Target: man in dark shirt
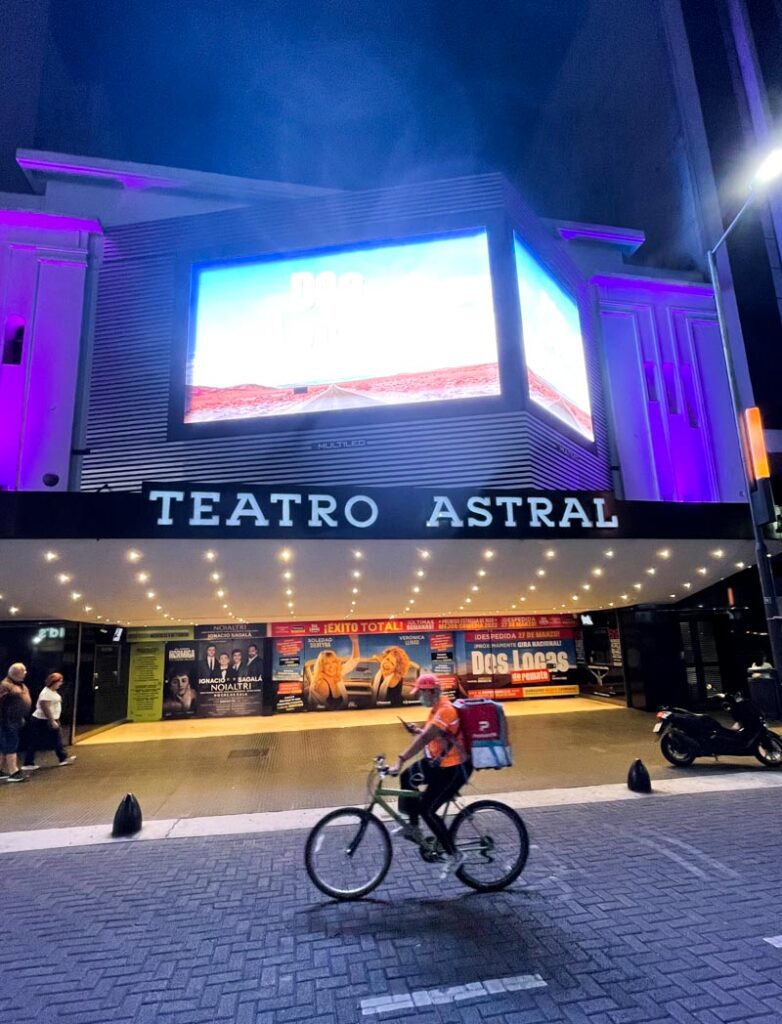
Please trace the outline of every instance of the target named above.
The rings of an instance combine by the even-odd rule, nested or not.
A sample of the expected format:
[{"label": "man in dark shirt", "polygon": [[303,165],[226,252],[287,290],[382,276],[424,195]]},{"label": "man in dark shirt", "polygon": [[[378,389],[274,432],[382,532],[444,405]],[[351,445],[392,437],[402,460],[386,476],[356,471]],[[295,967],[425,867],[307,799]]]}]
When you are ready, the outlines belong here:
[{"label": "man in dark shirt", "polygon": [[9,668],[6,678],[0,682],[0,779],[12,783],[29,781],[27,777],[18,769],[17,758],[20,734],[31,707],[31,697],[25,682],[27,671],[23,663],[14,663]]}]

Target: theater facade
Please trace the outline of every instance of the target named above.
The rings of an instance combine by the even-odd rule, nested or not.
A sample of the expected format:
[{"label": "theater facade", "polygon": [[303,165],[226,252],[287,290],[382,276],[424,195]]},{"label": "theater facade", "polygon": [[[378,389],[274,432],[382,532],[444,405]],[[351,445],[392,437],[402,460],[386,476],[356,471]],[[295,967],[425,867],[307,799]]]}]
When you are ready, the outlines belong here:
[{"label": "theater facade", "polygon": [[63,665],[76,679],[74,729],[86,730],[120,721],[402,705],[419,670],[431,669],[451,691],[517,700],[566,698],[587,691],[650,709],[665,698],[693,704],[737,673],[761,641],[747,495],[712,291],[698,276],[639,263],[644,234],[631,228],[541,220],[500,176],[490,175],[347,193],[21,150],[17,157],[34,191],[0,210],[0,398],[4,411],[0,458],[0,657],[30,661],[35,674]]}]

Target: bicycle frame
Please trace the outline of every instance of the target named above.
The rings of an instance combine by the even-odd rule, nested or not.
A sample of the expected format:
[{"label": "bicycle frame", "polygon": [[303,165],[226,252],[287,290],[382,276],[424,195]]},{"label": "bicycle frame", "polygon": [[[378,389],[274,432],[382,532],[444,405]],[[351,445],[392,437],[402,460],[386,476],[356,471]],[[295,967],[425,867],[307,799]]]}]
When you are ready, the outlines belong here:
[{"label": "bicycle frame", "polygon": [[[422,795],[418,789],[401,789],[384,787],[385,775],[381,774],[377,767],[372,770],[378,772],[378,778],[374,789],[371,794],[370,802],[366,808],[371,814],[378,805],[395,821],[400,824],[405,824],[409,821],[408,817],[387,802],[386,797],[403,797],[418,798]],[[462,808],[458,798],[454,797],[445,804],[442,813],[443,818],[447,817],[452,803],[458,809]]]}]

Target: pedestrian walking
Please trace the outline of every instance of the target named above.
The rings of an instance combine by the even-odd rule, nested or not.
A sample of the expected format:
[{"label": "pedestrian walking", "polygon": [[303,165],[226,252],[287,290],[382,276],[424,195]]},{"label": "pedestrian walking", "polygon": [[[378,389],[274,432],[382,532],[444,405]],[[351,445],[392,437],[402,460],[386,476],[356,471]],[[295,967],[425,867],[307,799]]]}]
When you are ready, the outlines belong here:
[{"label": "pedestrian walking", "polygon": [[26,748],[22,771],[29,772],[36,770],[41,767],[34,762],[38,750],[54,750],[60,766],[68,765],[75,760],[75,755],[68,755],[65,750],[60,722],[62,707],[62,699],[59,691],[65,679],[61,673],[55,672],[48,675],[44,686],[38,698],[35,709],[28,724]]},{"label": "pedestrian walking", "polygon": [[0,683],[0,780],[11,783],[24,782],[28,779],[19,769],[17,759],[21,732],[32,703],[29,691],[25,683],[27,670],[23,663],[14,663],[9,668],[6,676]]}]

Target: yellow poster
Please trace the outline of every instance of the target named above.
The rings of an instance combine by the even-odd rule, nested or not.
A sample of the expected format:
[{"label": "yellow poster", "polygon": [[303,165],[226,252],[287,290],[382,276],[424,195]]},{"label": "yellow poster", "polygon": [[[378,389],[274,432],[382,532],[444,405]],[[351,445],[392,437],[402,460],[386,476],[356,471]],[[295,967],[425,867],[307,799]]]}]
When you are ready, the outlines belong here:
[{"label": "yellow poster", "polygon": [[130,649],[129,686],[128,691],[128,720],[138,722],[159,721],[162,713],[162,698],[165,664],[165,645],[161,643],[134,643]]}]

